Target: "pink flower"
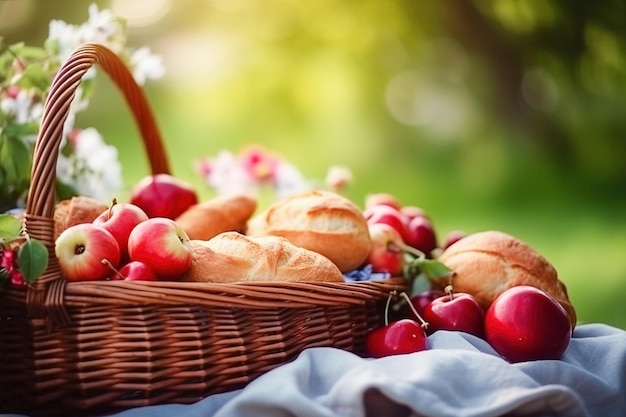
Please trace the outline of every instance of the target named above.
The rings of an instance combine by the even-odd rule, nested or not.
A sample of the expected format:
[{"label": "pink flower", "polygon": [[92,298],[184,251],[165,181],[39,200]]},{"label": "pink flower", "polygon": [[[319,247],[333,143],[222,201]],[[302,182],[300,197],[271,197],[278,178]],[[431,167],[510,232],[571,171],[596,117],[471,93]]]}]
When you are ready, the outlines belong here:
[{"label": "pink flower", "polygon": [[277,167],[280,161],[280,158],[266,151],[262,146],[253,145],[244,149],[241,153],[239,159],[244,170],[250,177],[252,181],[262,183],[275,180]]}]

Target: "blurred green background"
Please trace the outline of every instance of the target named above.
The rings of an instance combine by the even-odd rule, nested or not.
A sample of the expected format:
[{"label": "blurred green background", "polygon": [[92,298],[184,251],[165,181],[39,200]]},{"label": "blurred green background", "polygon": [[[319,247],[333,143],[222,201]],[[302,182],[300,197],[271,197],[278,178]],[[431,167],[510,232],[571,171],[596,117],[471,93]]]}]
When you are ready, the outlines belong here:
[{"label": "blurred green background", "polygon": [[[541,252],[557,268],[583,323],[601,322],[626,329],[626,93],[626,3],[618,0],[601,1],[445,0],[438,1],[400,0],[320,1],[274,0],[119,0],[94,2],[128,18],[129,42],[132,47],[146,45],[163,57],[168,75],[145,88],[161,128],[174,174],[195,184],[203,199],[213,195],[193,168],[198,157],[215,155],[221,148],[238,152],[245,144],[259,143],[299,167],[306,177],[323,179],[329,165],[345,165],[351,169],[356,180],[345,193],[361,206],[368,193],[387,192],[396,195],[402,203],[421,206],[431,215],[440,238],[455,228],[470,232],[496,228],[517,236]],[[96,127],[108,142],[118,147],[126,184],[123,194],[149,170],[130,113],[107,79],[102,77],[88,111],[79,116],[78,125]],[[58,18],[77,25],[85,21],[90,1],[0,0],[0,34],[8,42],[21,41],[40,46],[47,36],[49,20]]]}]

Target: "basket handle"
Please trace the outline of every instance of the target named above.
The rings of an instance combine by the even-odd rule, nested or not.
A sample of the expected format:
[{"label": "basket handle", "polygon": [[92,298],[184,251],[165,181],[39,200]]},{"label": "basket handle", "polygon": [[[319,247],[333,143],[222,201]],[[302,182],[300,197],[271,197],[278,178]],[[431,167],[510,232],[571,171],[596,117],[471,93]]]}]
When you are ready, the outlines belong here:
[{"label": "basket handle", "polygon": [[43,242],[50,254],[50,262],[47,269],[27,295],[30,312],[41,317],[40,309],[44,303],[50,304],[42,290],[52,281],[62,281],[62,276],[54,255],[54,213],[56,202],[55,184],[58,154],[63,137],[63,127],[70,111],[70,105],[85,73],[97,63],[121,91],[133,115],[142,137],[152,174],[169,173],[169,167],[159,130],[145,96],[124,62],[108,48],[100,44],[88,43],[77,48],[70,57],[61,67],[53,79],[49,93],[44,104],[43,115],[34,149],[31,181],[28,192],[25,216],[27,230],[30,236]]}]

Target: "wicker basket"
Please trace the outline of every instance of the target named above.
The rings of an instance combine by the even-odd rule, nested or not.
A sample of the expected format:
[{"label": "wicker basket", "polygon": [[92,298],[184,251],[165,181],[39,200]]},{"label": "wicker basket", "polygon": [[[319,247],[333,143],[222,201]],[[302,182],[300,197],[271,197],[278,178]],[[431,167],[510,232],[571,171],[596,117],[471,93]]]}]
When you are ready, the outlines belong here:
[{"label": "wicker basket", "polygon": [[[381,324],[385,301],[393,289],[403,289],[404,282],[401,278],[377,282],[337,283],[332,284],[268,282],[229,284],[124,281],[66,282],[52,254],[48,269],[35,286],[26,290],[11,289],[0,297],[0,412],[16,412],[38,416],[99,414],[141,406],[169,403],[193,403],[211,394],[241,388],[259,375],[293,359],[306,347],[331,346],[361,354],[365,332]],[[104,46],[88,44],[77,49],[55,77],[46,103],[33,159],[32,179],[26,212],[26,224],[30,235],[42,241],[53,254],[56,159],[62,136],[62,128],[77,87],[86,71],[96,63],[107,73],[125,97],[139,128],[153,173],[170,172],[157,127],[144,95],[121,60]]]}]

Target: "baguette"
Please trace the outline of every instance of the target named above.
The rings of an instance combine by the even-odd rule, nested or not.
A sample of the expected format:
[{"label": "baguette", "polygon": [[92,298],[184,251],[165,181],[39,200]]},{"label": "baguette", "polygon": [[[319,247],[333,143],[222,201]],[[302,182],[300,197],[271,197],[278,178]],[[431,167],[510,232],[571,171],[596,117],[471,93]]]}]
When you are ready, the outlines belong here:
[{"label": "baguette", "polygon": [[192,240],[191,245],[193,258],[191,266],[180,280],[188,282],[201,282],[224,283],[258,281],[344,282],[343,275],[334,263],[319,253],[295,246],[285,238],[275,236],[251,237],[235,232],[224,232],[208,240]]},{"label": "baguette", "polygon": [[218,196],[206,201],[193,205],[174,220],[185,230],[190,239],[207,240],[223,232],[230,231],[244,232],[248,221],[255,211],[257,207],[257,203],[255,199],[249,196],[241,194]]}]

